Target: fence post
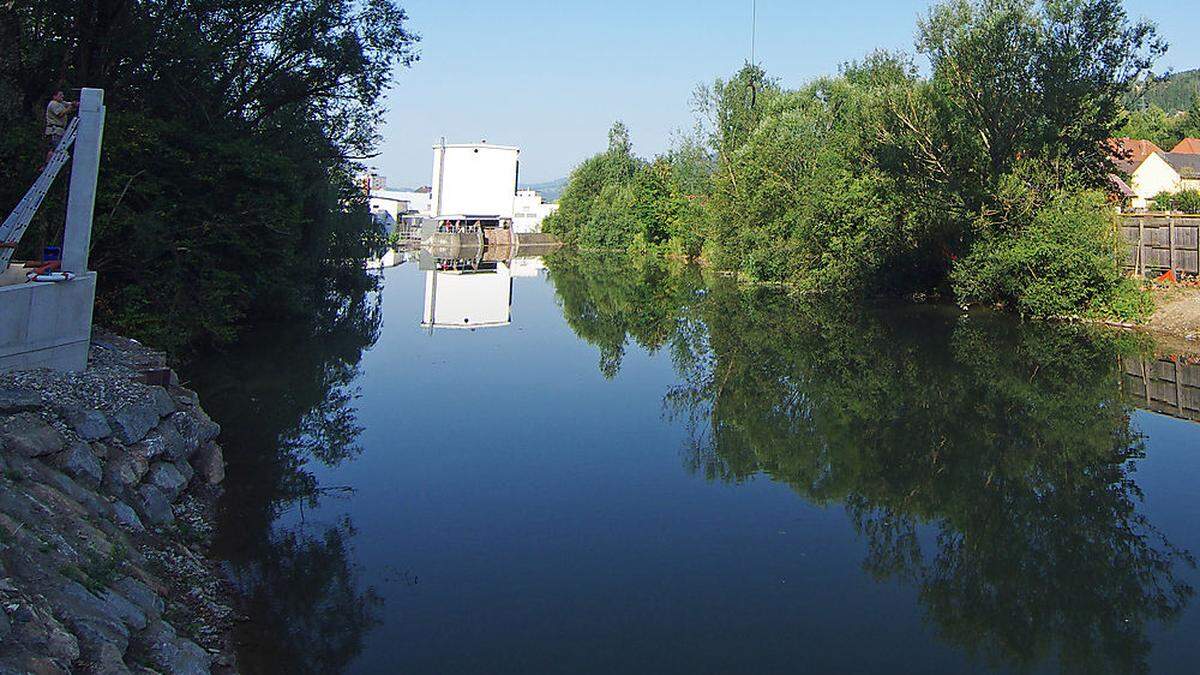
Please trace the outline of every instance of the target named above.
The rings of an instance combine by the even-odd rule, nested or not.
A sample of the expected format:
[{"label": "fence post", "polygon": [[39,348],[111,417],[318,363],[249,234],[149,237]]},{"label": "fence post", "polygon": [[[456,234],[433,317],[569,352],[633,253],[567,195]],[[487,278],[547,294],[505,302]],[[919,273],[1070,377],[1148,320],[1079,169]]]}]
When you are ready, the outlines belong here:
[{"label": "fence post", "polygon": [[105,114],[102,89],[84,88],[81,92],[80,102],[78,111],[79,119],[78,133],[74,144],[64,237],[62,270],[81,274],[87,271]]},{"label": "fence post", "polygon": [[1142,376],[1144,387],[1144,397],[1148,409],[1150,407],[1152,399],[1151,395],[1150,386],[1149,370],[1146,361],[1142,358],[1141,363]]},{"label": "fence post", "polygon": [[1183,403],[1182,375],[1180,361],[1183,356],[1176,356],[1174,363],[1174,371],[1176,402],[1176,407],[1181,418],[1186,418]]},{"label": "fence post", "polygon": [[1138,225],[1139,245],[1137,255],[1137,271],[1139,276],[1144,277],[1144,250],[1145,246],[1144,237],[1144,218],[1140,217],[1138,219]]},{"label": "fence post", "polygon": [[1173,275],[1176,269],[1176,249],[1175,226],[1175,221],[1173,213],[1168,219],[1169,235],[1170,265],[1170,270]]}]

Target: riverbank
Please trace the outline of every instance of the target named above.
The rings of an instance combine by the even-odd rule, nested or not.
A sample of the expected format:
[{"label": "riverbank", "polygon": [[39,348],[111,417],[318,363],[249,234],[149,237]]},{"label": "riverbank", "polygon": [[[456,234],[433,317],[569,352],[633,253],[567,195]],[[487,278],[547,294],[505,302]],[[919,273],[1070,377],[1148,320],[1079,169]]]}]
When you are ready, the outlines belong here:
[{"label": "riverbank", "polygon": [[0,609],[0,673],[137,672],[206,673],[235,671],[229,627],[234,617],[231,599],[217,564],[206,556],[224,472],[223,454],[215,440],[221,428],[204,412],[195,393],[181,386],[162,355],[120,336],[98,332],[91,342],[88,370],[77,373],[34,371],[0,374]]},{"label": "riverbank", "polygon": [[[1188,286],[1172,286],[1153,290],[1155,310],[1145,327],[1154,332],[1190,341],[1200,341],[1200,293],[1200,288]],[[1200,349],[1200,342],[1194,345]]]}]

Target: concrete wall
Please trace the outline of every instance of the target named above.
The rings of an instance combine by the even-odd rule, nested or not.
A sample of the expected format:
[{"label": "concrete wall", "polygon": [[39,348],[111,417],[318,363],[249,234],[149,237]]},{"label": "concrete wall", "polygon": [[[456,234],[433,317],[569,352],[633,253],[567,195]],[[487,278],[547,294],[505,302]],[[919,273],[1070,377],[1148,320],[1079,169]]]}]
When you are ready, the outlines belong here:
[{"label": "concrete wall", "polygon": [[434,216],[451,216],[458,215],[489,216],[512,219],[518,172],[519,148],[484,144],[434,146],[434,158],[431,201]]},{"label": "concrete wall", "polygon": [[0,371],[35,368],[49,368],[55,370],[80,370],[86,366],[96,284],[95,272],[87,272],[68,282],[52,283],[28,283],[0,286],[0,367]]}]

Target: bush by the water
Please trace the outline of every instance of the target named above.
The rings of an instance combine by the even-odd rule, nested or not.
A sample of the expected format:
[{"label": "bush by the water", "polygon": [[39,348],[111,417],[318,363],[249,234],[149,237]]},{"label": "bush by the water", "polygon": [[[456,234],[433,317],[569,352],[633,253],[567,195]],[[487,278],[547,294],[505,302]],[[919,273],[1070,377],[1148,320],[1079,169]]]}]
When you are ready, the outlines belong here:
[{"label": "bush by the water", "polygon": [[1027,224],[1011,229],[987,228],[966,257],[955,262],[951,276],[956,297],[962,302],[1005,306],[1025,316],[1065,318],[1083,317],[1140,320],[1152,310],[1152,304],[1133,279],[1126,277],[1119,269],[1120,245],[1115,214],[1105,209],[1106,195],[1095,190],[1051,195],[1049,202],[1034,213]]},{"label": "bush by the water", "polygon": [[[1067,2],[945,0],[918,23],[918,54],[929,61],[928,77],[907,54],[877,53],[796,90],[786,90],[756,65],[747,65],[731,78],[698,88],[694,101],[699,131],[683,145],[702,150],[641,160],[632,153],[623,125],[614,128],[608,151],[582,164],[572,176],[559,212],[545,228],[582,247],[678,251],[700,256],[751,281],[783,283],[802,290],[869,295],[954,290],[962,301],[1006,304],[1030,316],[1138,316],[1146,304],[1133,284],[1120,280],[1118,246],[1106,217],[1109,207],[1099,195],[1114,168],[1107,141],[1125,124],[1124,98],[1165,49],[1151,23],[1129,20],[1120,0],[1074,0]],[[1019,277],[1002,281],[995,274],[1020,267]],[[1045,177],[1033,182],[1023,179],[1033,171]]]}]

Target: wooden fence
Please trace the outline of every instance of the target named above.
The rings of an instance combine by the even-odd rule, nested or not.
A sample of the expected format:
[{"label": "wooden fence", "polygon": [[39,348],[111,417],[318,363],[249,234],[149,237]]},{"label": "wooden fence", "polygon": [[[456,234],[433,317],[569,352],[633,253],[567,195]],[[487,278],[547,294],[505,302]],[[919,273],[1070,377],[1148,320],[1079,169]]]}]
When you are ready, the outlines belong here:
[{"label": "wooden fence", "polygon": [[1150,361],[1134,358],[1122,359],[1122,387],[1131,402],[1141,408],[1188,420],[1200,422],[1200,364],[1186,362],[1178,357]]},{"label": "wooden fence", "polygon": [[1200,215],[1189,215],[1153,213],[1149,214],[1131,214],[1121,216],[1120,230],[1122,238],[1131,245],[1125,263],[1126,268],[1135,271],[1140,275],[1162,273],[1172,269],[1180,273],[1200,274]]}]

